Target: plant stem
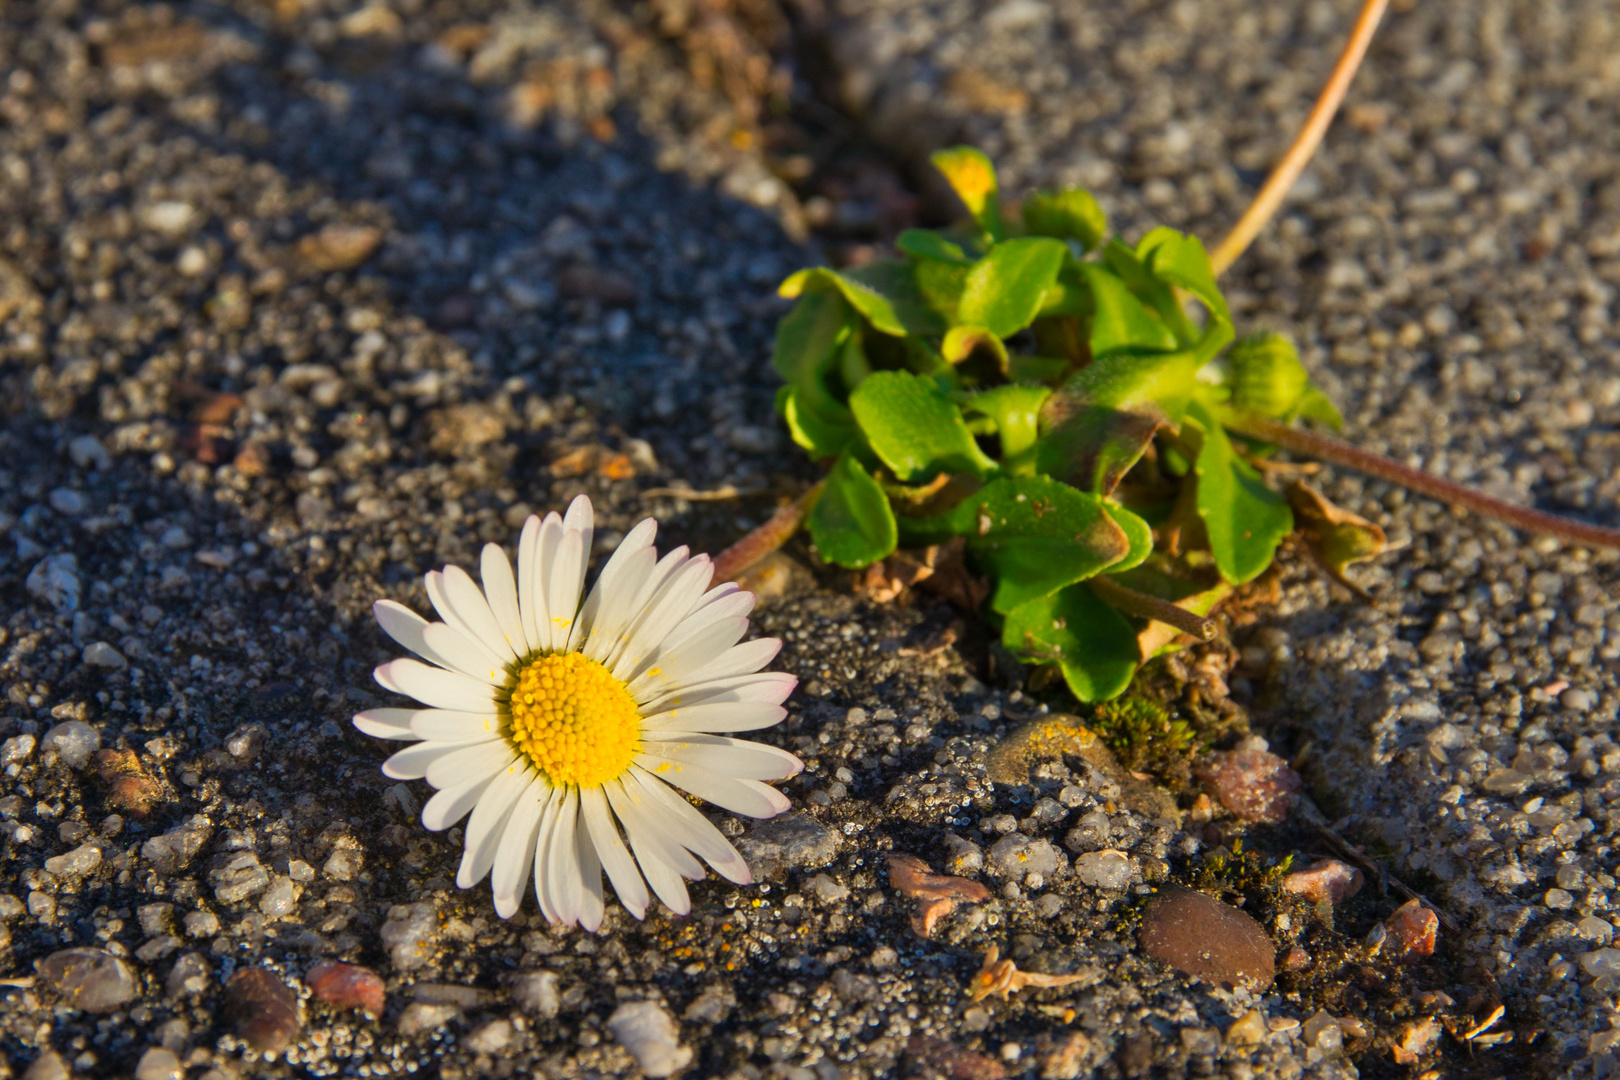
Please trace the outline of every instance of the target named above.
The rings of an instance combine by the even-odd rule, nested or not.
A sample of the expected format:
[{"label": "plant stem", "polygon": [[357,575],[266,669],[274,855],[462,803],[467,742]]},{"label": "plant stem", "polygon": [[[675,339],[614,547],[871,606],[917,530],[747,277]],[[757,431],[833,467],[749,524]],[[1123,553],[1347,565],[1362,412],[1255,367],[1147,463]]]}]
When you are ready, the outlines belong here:
[{"label": "plant stem", "polygon": [[1216,634],[1216,626],[1213,620],[1198,615],[1159,598],[1123,586],[1100,574],[1086,581],[1097,595],[1107,603],[1128,614],[1164,623],[1203,641],[1212,640]]},{"label": "plant stem", "polygon": [[1620,549],[1620,530],[1580,522],[1519,506],[1414,468],[1340,440],[1249,413],[1232,411],[1223,417],[1223,424],[1237,433],[1401,485],[1413,491],[1497,519],[1515,527],[1591,547]]},{"label": "plant stem", "polygon": [[1283,158],[1237,223],[1210,255],[1214,270],[1218,276],[1243,253],[1276,211],[1319,145],[1362,60],[1389,0],[1365,0],[1345,48],[1310,114]]},{"label": "plant stem", "polygon": [[714,560],[711,580],[716,583],[734,580],[785,543],[796,533],[825,487],[824,479],[792,501],[780,507],[769,519],[720,553]]}]

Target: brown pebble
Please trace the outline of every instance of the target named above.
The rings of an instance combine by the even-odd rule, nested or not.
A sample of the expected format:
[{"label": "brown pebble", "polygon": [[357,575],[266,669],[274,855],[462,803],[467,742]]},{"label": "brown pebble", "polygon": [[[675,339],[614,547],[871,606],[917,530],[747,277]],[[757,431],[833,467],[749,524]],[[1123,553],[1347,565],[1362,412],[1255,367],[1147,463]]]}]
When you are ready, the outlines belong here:
[{"label": "brown pebble", "polygon": [[904,1074],[909,1077],[945,1077],[951,1080],[1003,1080],[1007,1073],[1001,1063],[986,1055],[959,1047],[945,1040],[930,1036],[914,1035],[907,1042]]},{"label": "brown pebble", "polygon": [[558,276],[558,287],[564,297],[580,299],[593,299],[609,306],[628,306],[634,303],[636,296],[634,283],[629,277],[615,271],[603,270],[587,266],[574,266],[563,270]]},{"label": "brown pebble", "polygon": [[1295,944],[1284,957],[1283,964],[1284,969],[1291,972],[1295,972],[1305,969],[1311,962],[1311,958],[1308,952],[1301,946]]},{"label": "brown pebble", "polygon": [[109,748],[97,752],[93,760],[99,778],[108,785],[108,803],[138,819],[144,819],[150,815],[155,804],[162,800],[162,788],[159,782],[145,772],[136,753],[130,750]]},{"label": "brown pebble", "polygon": [[328,224],[316,233],[303,237],[298,244],[298,254],[315,269],[327,272],[353,269],[367,260],[381,243],[383,235],[378,227],[367,225]]},{"label": "brown pebble", "polygon": [[360,1007],[378,1017],[384,1012],[386,1000],[385,984],[379,976],[367,968],[340,962],[321,962],[311,967],[305,977],[305,981],[316,999],[340,1009]]},{"label": "brown pebble", "polygon": [[265,969],[256,967],[239,970],[226,985],[227,1010],[238,1035],[260,1053],[280,1052],[295,1040],[301,1027],[297,998],[291,989],[275,975]]},{"label": "brown pebble", "polygon": [[1395,911],[1385,923],[1397,955],[1429,956],[1434,953],[1439,923],[1437,915],[1417,900],[1411,900]]},{"label": "brown pebble", "polygon": [[1274,945],[1260,924],[1249,915],[1202,893],[1178,887],[1164,889],[1148,903],[1138,939],[1143,951],[1189,975],[1225,987],[1244,986],[1257,991],[1270,987],[1275,973]]},{"label": "brown pebble", "polygon": [[1330,858],[1319,860],[1306,869],[1289,873],[1282,880],[1281,885],[1285,890],[1317,903],[1325,901],[1335,905],[1359,893],[1363,880],[1361,871],[1339,860]]},{"label": "brown pebble", "polygon": [[138,996],[138,986],[134,972],[124,961],[103,950],[90,948],[72,948],[53,953],[35,964],[44,982],[57,992],[66,1006],[91,1013],[107,1013],[120,1009]]},{"label": "brown pebble", "polygon": [[1285,820],[1304,788],[1300,777],[1277,755],[1258,750],[1238,750],[1212,754],[1199,767],[1198,776],[1218,801],[1239,819],[1252,822],[1279,823]]}]

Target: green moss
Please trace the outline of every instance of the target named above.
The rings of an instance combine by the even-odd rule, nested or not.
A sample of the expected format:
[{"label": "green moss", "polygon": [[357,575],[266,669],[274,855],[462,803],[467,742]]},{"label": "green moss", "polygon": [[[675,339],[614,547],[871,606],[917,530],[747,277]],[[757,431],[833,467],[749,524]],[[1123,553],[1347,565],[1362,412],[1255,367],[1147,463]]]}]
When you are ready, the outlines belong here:
[{"label": "green moss", "polygon": [[1220,897],[1239,895],[1256,898],[1273,896],[1291,865],[1292,855],[1270,862],[1260,853],[1244,850],[1242,838],[1233,841],[1230,853],[1218,850],[1207,857],[1192,875],[1191,886],[1199,890]]},{"label": "green moss", "polygon": [[1190,759],[1200,740],[1196,731],[1185,721],[1176,717],[1170,710],[1146,697],[1132,695],[1096,706],[1089,721],[1091,727],[1130,771],[1153,773],[1173,790],[1184,787],[1190,774]]}]

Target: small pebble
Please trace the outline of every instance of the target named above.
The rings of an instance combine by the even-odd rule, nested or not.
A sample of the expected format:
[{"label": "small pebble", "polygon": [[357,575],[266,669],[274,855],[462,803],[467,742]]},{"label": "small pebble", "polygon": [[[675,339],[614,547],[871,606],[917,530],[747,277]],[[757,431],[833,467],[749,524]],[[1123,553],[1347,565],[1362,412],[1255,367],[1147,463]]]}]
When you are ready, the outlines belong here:
[{"label": "small pebble", "polygon": [[61,761],[76,771],[82,769],[89,763],[92,756],[100,747],[100,736],[94,727],[81,720],[69,720],[49,728],[41,740],[42,751],[55,751]]},{"label": "small pebble", "polygon": [[152,1047],[145,1051],[135,1069],[134,1080],[183,1080],[184,1070],[177,1055],[170,1050],[160,1047]]},{"label": "small pebble", "polygon": [[0,744],[0,767],[24,761],[33,754],[37,744],[37,738],[29,733],[9,738]]},{"label": "small pebble", "polygon": [[439,934],[439,923],[436,911],[431,904],[416,903],[407,905],[395,905],[388,910],[387,919],[380,931],[380,937],[395,968],[405,972],[427,964]]},{"label": "small pebble", "polygon": [[85,513],[89,508],[89,503],[83,493],[69,488],[55,488],[48,493],[47,500],[54,511],[65,516],[76,517]]},{"label": "small pebble", "polygon": [[512,999],[521,1007],[530,1013],[548,1019],[556,1016],[560,1008],[560,1000],[558,988],[559,978],[556,973],[547,971],[533,971],[518,974],[512,982]]},{"label": "small pebble", "polygon": [[466,1044],[474,1053],[498,1055],[508,1047],[512,1041],[514,1034],[513,1026],[509,1020],[503,1018],[490,1021],[467,1037]]},{"label": "small pebble", "polygon": [[1429,956],[1434,952],[1439,924],[1438,916],[1416,899],[1403,904],[1385,923],[1389,934],[1389,943],[1396,951],[1397,955]]},{"label": "small pebble", "polygon": [[59,612],[68,613],[78,609],[81,589],[76,557],[71,553],[49,555],[35,565],[25,580],[25,588],[30,595],[48,604]]},{"label": "small pebble", "polygon": [[1242,986],[1259,992],[1272,985],[1275,967],[1274,946],[1264,930],[1251,916],[1202,893],[1173,886],[1158,893],[1147,905],[1138,939],[1145,953],[1193,976],[1221,986]]},{"label": "small pebble", "polygon": [[1225,1043],[1234,1046],[1246,1046],[1257,1045],[1267,1039],[1268,1029],[1264,1016],[1257,1010],[1250,1010],[1231,1025],[1225,1033]]},{"label": "small pebble", "polygon": [[93,872],[100,864],[102,860],[101,850],[93,844],[85,844],[64,854],[45,860],[44,866],[47,871],[58,876],[81,876]]},{"label": "small pebble", "polygon": [[1241,820],[1265,823],[1280,823],[1286,819],[1303,789],[1303,782],[1281,757],[1267,751],[1244,749],[1213,754],[1198,768],[1198,775],[1218,801]]},{"label": "small pebble", "polygon": [[181,954],[175,961],[165,981],[165,987],[168,994],[174,997],[197,995],[207,989],[211,974],[207,961],[198,952],[187,952]]},{"label": "small pebble", "polygon": [[401,1035],[410,1037],[441,1028],[461,1015],[461,1010],[454,1005],[446,1004],[432,1004],[418,1001],[408,1004],[401,1012],[397,1021],[397,1028]]},{"label": "small pebble", "polygon": [[127,666],[127,660],[116,648],[104,641],[96,641],[85,646],[82,655],[83,662],[91,666],[112,669],[121,669]]},{"label": "small pebble", "polygon": [[1096,888],[1120,892],[1128,887],[1136,870],[1130,858],[1121,852],[1113,850],[1085,852],[1075,858],[1074,872],[1083,884]]},{"label": "small pebble", "polygon": [[305,977],[305,981],[316,999],[340,1009],[362,1008],[376,1016],[381,1016],[385,1009],[386,993],[384,981],[369,969],[357,965],[327,961],[311,966]]},{"label": "small pebble", "polygon": [[1361,871],[1337,859],[1328,858],[1316,861],[1307,869],[1290,872],[1280,882],[1285,890],[1316,903],[1325,901],[1336,905],[1355,895],[1362,888],[1363,878]]},{"label": "small pebble", "polygon": [[75,466],[81,469],[105,469],[111,466],[111,456],[105,447],[94,435],[78,435],[70,441],[68,447],[69,458]]},{"label": "small pebble", "polygon": [[252,967],[238,970],[226,984],[227,1010],[238,1035],[260,1053],[281,1052],[295,1040],[301,1027],[297,997],[279,977],[264,968]]},{"label": "small pebble", "polygon": [[608,1026],[615,1039],[627,1049],[645,1075],[654,1078],[668,1077],[689,1064],[694,1054],[690,1048],[680,1044],[678,1025],[668,1011],[656,1002],[640,1001],[621,1004],[608,1019]]},{"label": "small pebble", "polygon": [[34,1060],[23,1074],[23,1080],[70,1080],[71,1075],[65,1061],[54,1051],[46,1049]]},{"label": "small pebble", "polygon": [[91,1013],[105,1013],[115,1011],[136,998],[138,990],[133,972],[124,961],[103,950],[90,948],[75,948],[55,952],[38,963],[38,969],[44,981],[62,997],[64,1004]]}]

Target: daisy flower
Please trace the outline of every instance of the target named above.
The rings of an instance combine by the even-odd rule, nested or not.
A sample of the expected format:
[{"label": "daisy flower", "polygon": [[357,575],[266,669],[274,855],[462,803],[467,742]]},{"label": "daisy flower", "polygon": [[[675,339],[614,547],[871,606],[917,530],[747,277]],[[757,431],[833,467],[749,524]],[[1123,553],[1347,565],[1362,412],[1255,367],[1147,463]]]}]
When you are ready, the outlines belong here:
[{"label": "daisy flower", "polygon": [[645,519],[627,535],[584,595],[585,573],[593,535],[592,503],[580,495],[563,516],[529,517],[520,534],[516,571],[499,545],[486,544],[481,560],[482,587],[456,565],[425,575],[426,593],[442,621],[428,622],[397,602],[381,600],[373,608],[382,630],[419,657],[390,660],[374,670],[379,685],[419,701],[422,707],[374,709],[354,716],[356,728],[375,737],[414,742],[385,761],[383,773],[398,780],[426,779],[437,790],[421,814],[426,828],[443,831],[469,815],[457,885],[466,889],[491,876],[495,909],[503,919],[517,912],[531,875],[540,909],[549,922],[598,930],[604,917],[604,871],[623,907],[641,920],[654,895],[678,915],[691,910],[685,881],[705,878],[700,859],[733,883],[751,883],[750,869],[730,843],[676,788],[735,813],[765,819],[788,809],[788,798],[764,782],[796,775],[803,765],[792,753],[728,735],[770,727],[786,717],[781,705],[797,682],[791,675],[760,671],[780,650],[778,639],[743,641],[755,596],[731,583],[711,587],[711,559],[679,547],[659,558],[653,544],[657,522]]}]

